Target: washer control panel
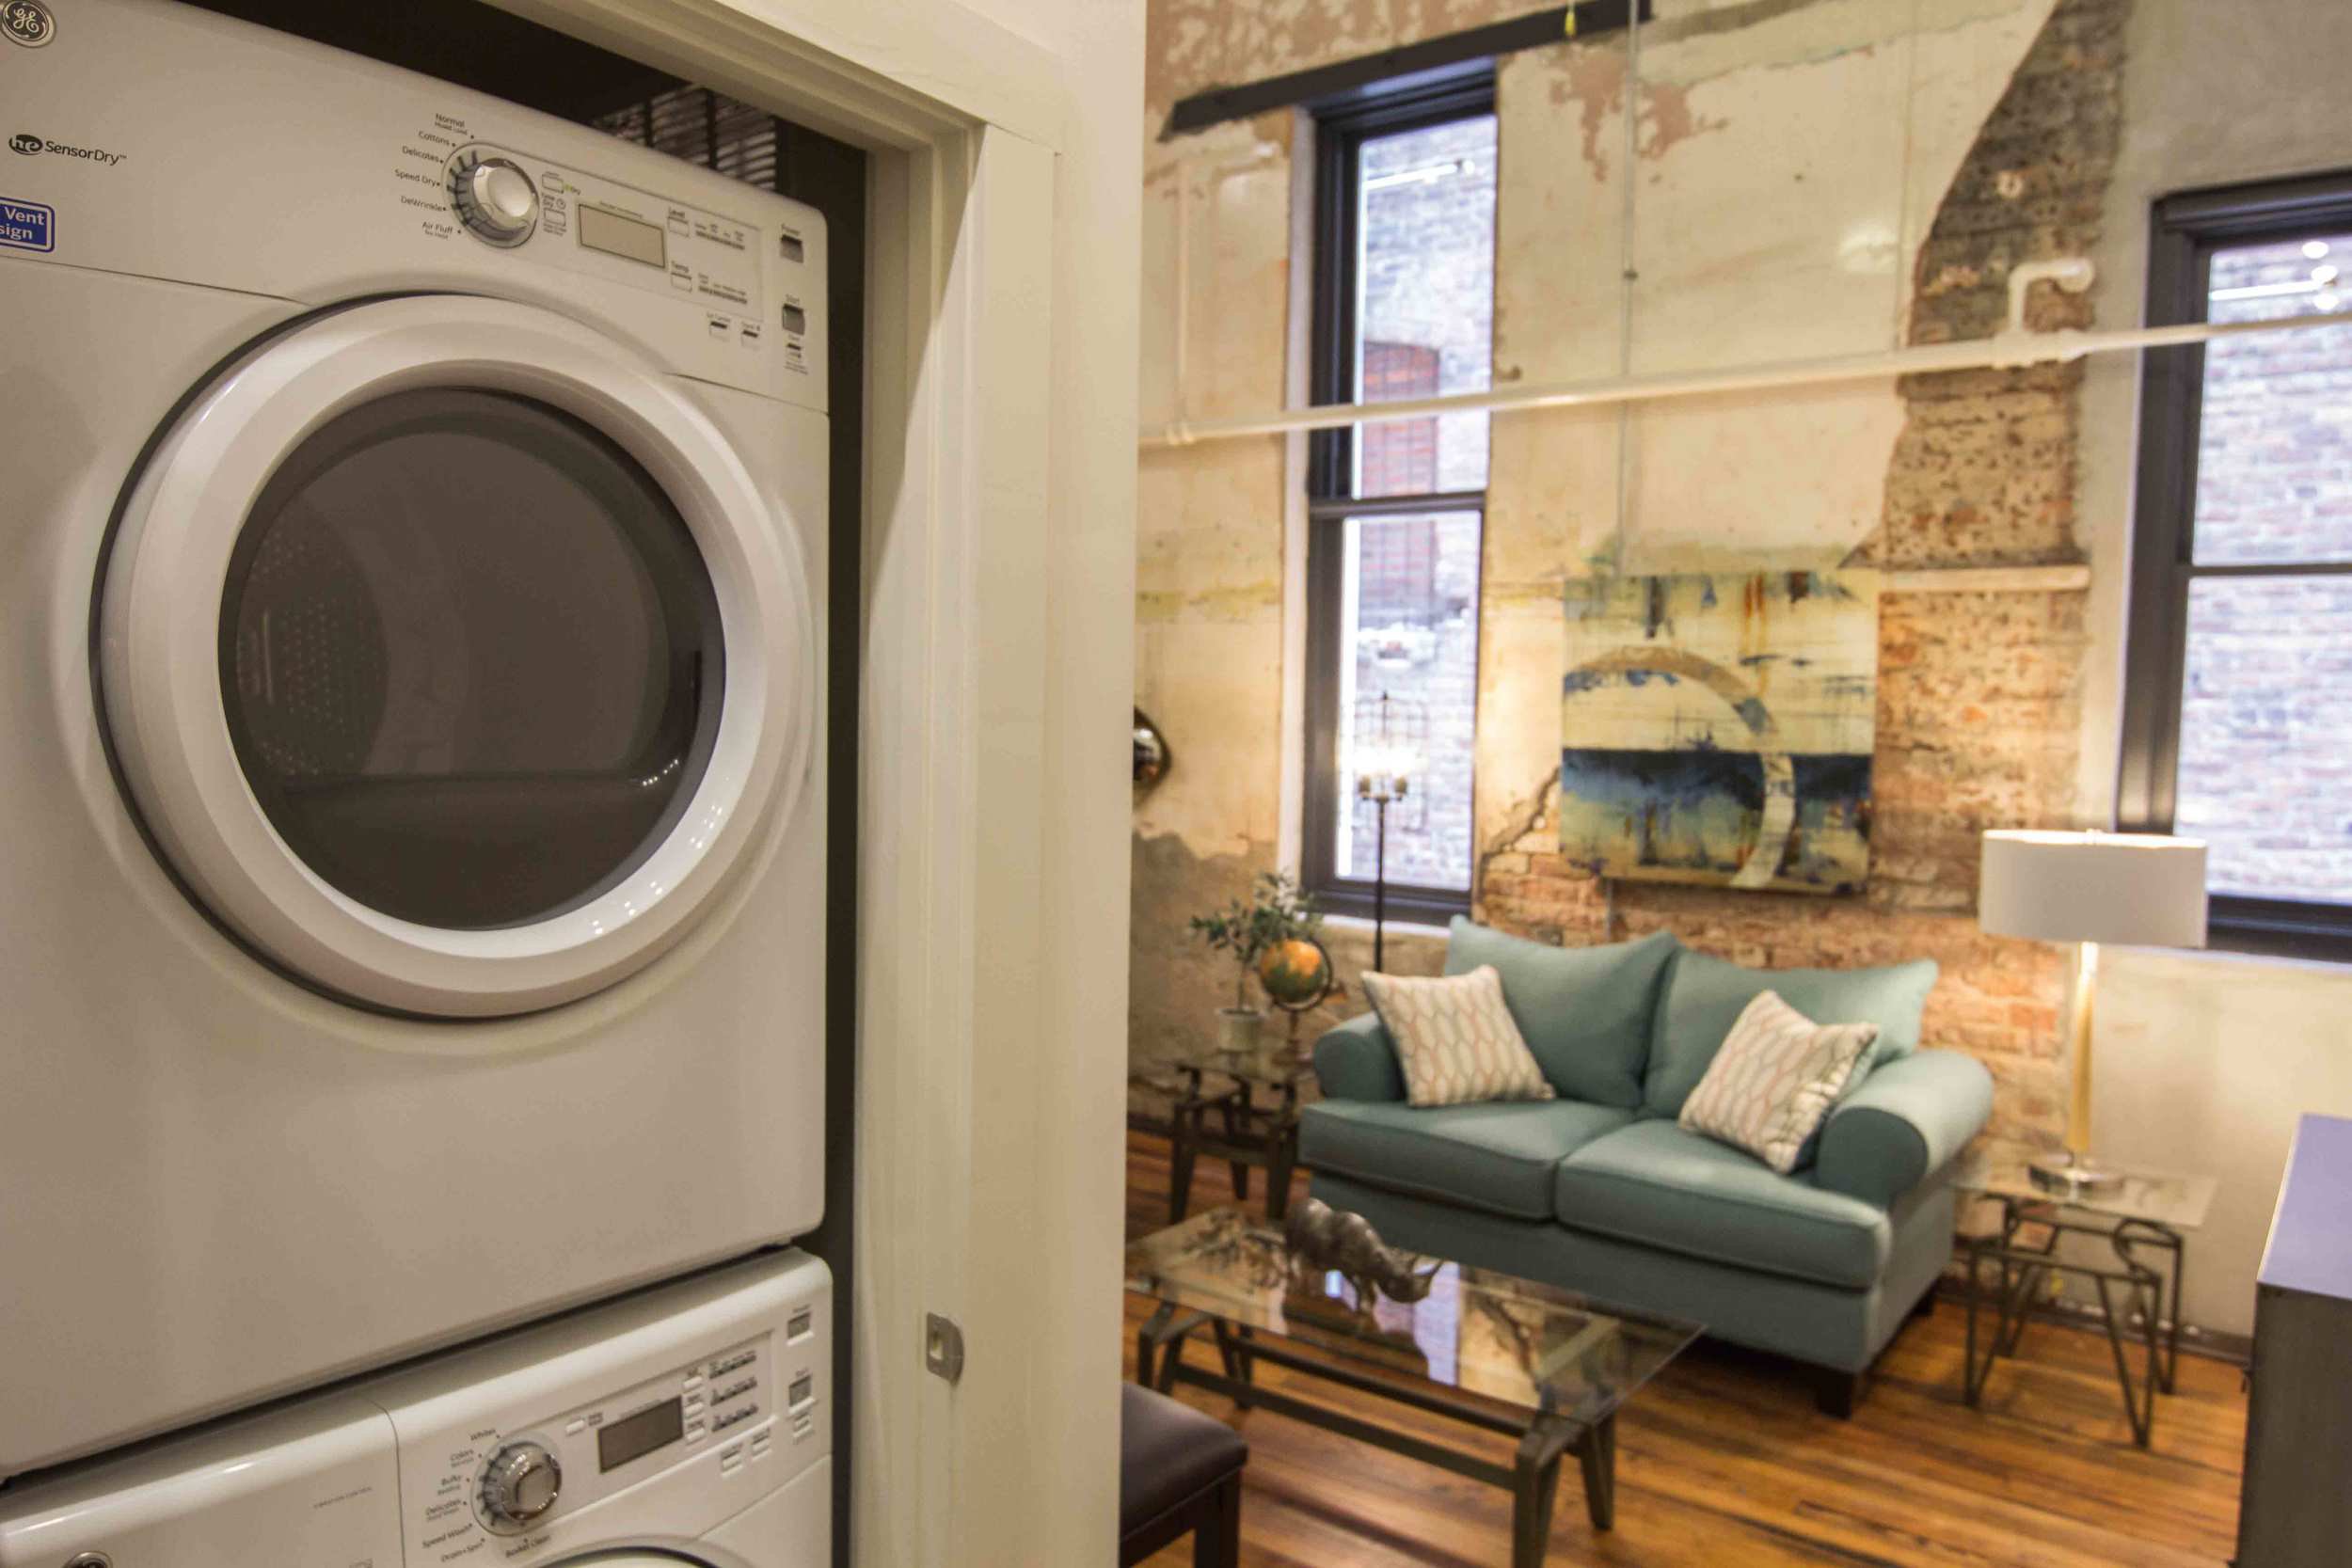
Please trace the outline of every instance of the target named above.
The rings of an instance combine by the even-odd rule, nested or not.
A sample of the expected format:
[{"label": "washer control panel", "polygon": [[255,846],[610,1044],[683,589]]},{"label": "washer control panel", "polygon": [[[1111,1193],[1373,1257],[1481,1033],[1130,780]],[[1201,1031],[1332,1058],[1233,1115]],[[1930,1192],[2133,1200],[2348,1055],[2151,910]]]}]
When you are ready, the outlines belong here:
[{"label": "washer control panel", "polygon": [[[787,1269],[762,1284],[757,1312],[679,1316],[618,1332],[583,1338],[565,1322],[529,1334],[541,1348],[490,1346],[446,1374],[396,1380],[384,1404],[399,1435],[402,1514],[408,1565],[535,1561],[584,1538],[616,1536],[632,1513],[658,1506],[662,1533],[680,1533],[672,1517],[724,1519],[815,1462],[829,1449],[830,1421],[818,1408],[830,1365],[830,1300],[821,1267],[803,1259]],[[567,1338],[584,1340],[551,1356],[542,1351]],[[637,1305],[604,1309],[627,1322]]]},{"label": "washer control panel", "polygon": [[[830,1278],[819,1261],[789,1251],[749,1259],[254,1416],[56,1470],[0,1493],[0,1565],[49,1568],[248,1568],[257,1561],[313,1568],[548,1568],[582,1561],[615,1542],[703,1540],[766,1501],[771,1528],[781,1529],[778,1496],[793,1489],[822,1516],[831,1423],[824,1410],[832,1338]],[[824,1561],[822,1549],[792,1560]]]}]

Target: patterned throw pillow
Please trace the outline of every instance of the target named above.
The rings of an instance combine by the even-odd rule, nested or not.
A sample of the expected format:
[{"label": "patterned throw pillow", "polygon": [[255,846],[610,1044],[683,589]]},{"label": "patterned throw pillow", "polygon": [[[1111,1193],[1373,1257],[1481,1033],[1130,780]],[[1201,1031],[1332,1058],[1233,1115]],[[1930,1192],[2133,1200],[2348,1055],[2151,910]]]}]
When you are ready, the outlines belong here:
[{"label": "patterned throw pillow", "polygon": [[1362,978],[1367,993],[1397,1049],[1411,1106],[1422,1107],[1495,1101],[1545,1101],[1556,1098],[1504,1003],[1500,975],[1491,964],[1459,976],[1412,979],[1368,973]]},{"label": "patterned throw pillow", "polygon": [[1705,1074],[1683,1104],[1677,1125],[1747,1150],[1783,1175],[1793,1169],[1801,1149],[1829,1112],[1876,1040],[1879,1027],[1872,1023],[1818,1025],[1786,1003],[1775,991],[1764,990],[1742,1010]]}]

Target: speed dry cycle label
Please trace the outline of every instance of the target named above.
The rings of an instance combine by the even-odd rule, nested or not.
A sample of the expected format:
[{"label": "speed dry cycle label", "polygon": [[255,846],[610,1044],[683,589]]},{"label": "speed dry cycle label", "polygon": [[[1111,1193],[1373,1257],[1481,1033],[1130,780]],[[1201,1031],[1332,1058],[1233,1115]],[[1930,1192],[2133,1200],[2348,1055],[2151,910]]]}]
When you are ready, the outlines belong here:
[{"label": "speed dry cycle label", "polygon": [[0,246],[44,253],[55,249],[55,211],[47,205],[0,198]]}]

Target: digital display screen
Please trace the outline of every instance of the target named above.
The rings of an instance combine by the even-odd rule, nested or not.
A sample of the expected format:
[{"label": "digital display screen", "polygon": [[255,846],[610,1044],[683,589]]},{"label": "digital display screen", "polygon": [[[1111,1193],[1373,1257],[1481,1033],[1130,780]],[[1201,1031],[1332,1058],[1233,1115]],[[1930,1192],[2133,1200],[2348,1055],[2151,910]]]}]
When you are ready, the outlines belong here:
[{"label": "digital display screen", "polygon": [[597,1433],[600,1472],[606,1472],[679,1439],[683,1433],[682,1399],[674,1398],[600,1428]]},{"label": "digital display screen", "polygon": [[581,204],[577,213],[579,242],[585,247],[666,269],[666,232],[661,227],[604,208]]}]

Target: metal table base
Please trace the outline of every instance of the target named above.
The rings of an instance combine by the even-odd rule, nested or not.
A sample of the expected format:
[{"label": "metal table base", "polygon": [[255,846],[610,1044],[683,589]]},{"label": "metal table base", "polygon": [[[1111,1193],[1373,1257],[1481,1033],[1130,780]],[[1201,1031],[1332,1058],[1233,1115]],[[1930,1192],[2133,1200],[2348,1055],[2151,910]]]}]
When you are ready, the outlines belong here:
[{"label": "metal table base", "polygon": [[[2126,1218],[2103,1227],[2060,1218],[2058,1204],[1994,1194],[2004,1209],[1998,1231],[1964,1240],[1968,1275],[1964,1392],[1967,1404],[1979,1406],[1994,1360],[2016,1354],[2038,1287],[2053,1272],[2090,1278],[2097,1289],[2105,1331],[2136,1445],[2151,1446],[2156,1392],[2173,1392],[2178,1359],[2185,1248],[2182,1233],[2152,1220]],[[2108,1243],[2121,1266],[2110,1268],[2059,1258],[2057,1251],[2064,1235],[2094,1236]],[[2141,1320],[2145,1367],[2136,1380],[2124,1328],[2118,1316],[2118,1295]],[[1979,1313],[1984,1296],[1983,1273],[1988,1262],[1998,1268],[1994,1323],[1979,1355]],[[2028,1224],[2046,1227],[2039,1244],[2021,1243],[2018,1232]],[[2165,1255],[2168,1267],[2161,1272],[2139,1254],[2144,1250]]]},{"label": "metal table base", "polygon": [[[1538,1568],[1546,1556],[1563,1459],[1574,1453],[1582,1471],[1588,1516],[1597,1531],[1613,1526],[1616,1444],[1613,1414],[1589,1425],[1545,1412],[1515,1417],[1431,1389],[1415,1388],[1330,1364],[1260,1338],[1248,1327],[1163,1302],[1138,1332],[1136,1381],[1166,1393],[1181,1383],[1222,1394],[1245,1409],[1262,1407],[1341,1435],[1502,1488],[1513,1494],[1513,1568]],[[1470,1456],[1421,1437],[1257,1384],[1254,1370],[1259,1361],[1518,1440],[1514,1461],[1507,1466]],[[1183,1354],[1189,1336],[1206,1325],[1212,1332],[1222,1370],[1215,1372],[1185,1364]]]}]

